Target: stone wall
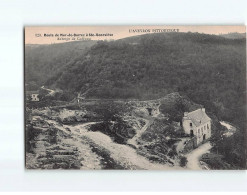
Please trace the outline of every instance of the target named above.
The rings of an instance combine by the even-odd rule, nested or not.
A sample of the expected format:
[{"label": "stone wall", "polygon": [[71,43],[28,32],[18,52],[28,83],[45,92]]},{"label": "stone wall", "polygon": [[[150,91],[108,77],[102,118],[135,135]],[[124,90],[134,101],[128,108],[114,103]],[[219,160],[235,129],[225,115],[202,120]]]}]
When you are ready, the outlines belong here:
[{"label": "stone wall", "polygon": [[187,153],[191,151],[195,148],[197,147],[197,139],[195,135],[194,137],[186,141],[186,144],[185,142],[183,153]]}]

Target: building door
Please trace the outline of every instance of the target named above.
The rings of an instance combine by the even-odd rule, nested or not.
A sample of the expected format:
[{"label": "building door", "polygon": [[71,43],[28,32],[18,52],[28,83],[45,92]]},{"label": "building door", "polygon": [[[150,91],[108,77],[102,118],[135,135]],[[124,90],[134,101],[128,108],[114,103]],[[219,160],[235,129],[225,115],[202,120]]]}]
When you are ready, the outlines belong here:
[{"label": "building door", "polygon": [[206,138],[206,134],[204,134],[203,137],[203,142]]},{"label": "building door", "polygon": [[190,130],[190,136],[193,137],[194,135],[194,134],[193,130]]}]

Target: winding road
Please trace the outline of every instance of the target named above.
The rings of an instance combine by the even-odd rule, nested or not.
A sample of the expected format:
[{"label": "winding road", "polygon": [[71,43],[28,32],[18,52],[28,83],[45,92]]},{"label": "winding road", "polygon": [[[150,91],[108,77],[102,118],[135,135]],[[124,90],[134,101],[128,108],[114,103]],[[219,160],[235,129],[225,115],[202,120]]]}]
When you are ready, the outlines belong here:
[{"label": "winding road", "polygon": [[55,90],[50,89],[44,87],[44,86],[40,87],[45,90],[49,91],[49,95],[53,95],[55,92]]},{"label": "winding road", "polygon": [[[71,133],[71,137],[72,136],[74,140],[72,144],[76,141],[76,142],[79,146],[80,140],[81,140],[86,138],[91,140],[98,147],[109,152],[111,157],[112,158],[120,165],[124,167],[129,170],[133,169],[150,170],[162,170],[183,169],[182,167],[176,166],[170,167],[172,166],[156,163],[150,162],[149,160],[142,156],[136,153],[136,150],[129,146],[128,145],[120,144],[113,142],[111,138],[108,136],[100,132],[95,132],[89,131],[87,130],[87,126],[94,124],[96,122],[91,122],[77,125],[75,126],[66,125],[60,126],[57,122],[52,120],[48,120],[49,123],[54,125],[57,128],[65,132],[66,133],[69,131],[65,129],[70,129]],[[90,165],[90,162],[86,163]]]},{"label": "winding road", "polygon": [[209,151],[212,147],[210,143],[211,142],[207,142],[203,144],[189,153],[184,156],[187,157],[188,163],[187,162],[187,167],[188,169],[197,170],[202,170],[203,168],[200,164],[199,159],[200,161],[200,157],[204,154],[209,152]]}]

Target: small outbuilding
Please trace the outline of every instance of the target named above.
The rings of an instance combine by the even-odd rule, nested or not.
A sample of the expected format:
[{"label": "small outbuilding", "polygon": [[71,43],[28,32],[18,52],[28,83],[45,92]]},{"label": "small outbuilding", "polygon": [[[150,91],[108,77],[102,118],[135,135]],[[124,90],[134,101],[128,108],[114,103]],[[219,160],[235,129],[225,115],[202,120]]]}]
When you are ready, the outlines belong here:
[{"label": "small outbuilding", "polygon": [[35,101],[39,101],[40,100],[39,97],[39,92],[37,91],[27,91],[26,94],[26,99],[28,100]]}]

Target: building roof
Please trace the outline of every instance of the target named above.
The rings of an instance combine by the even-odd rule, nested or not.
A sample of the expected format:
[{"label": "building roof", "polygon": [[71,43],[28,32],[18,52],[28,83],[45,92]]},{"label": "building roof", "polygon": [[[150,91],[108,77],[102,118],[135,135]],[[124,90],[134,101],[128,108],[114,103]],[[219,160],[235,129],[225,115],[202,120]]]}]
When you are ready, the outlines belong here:
[{"label": "building roof", "polygon": [[26,93],[25,91],[26,95],[39,94],[39,91],[26,91]]},{"label": "building roof", "polygon": [[188,113],[188,114],[186,118],[190,119],[196,126],[200,126],[200,125],[205,123],[211,120],[205,112],[205,111],[202,110],[202,109],[198,109],[196,110]]},{"label": "building roof", "polygon": [[26,94],[38,94],[40,92],[38,91],[26,91]]}]

